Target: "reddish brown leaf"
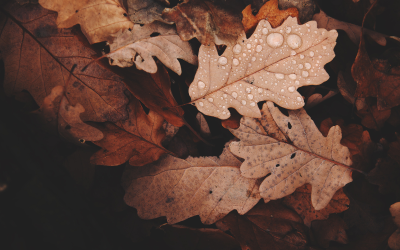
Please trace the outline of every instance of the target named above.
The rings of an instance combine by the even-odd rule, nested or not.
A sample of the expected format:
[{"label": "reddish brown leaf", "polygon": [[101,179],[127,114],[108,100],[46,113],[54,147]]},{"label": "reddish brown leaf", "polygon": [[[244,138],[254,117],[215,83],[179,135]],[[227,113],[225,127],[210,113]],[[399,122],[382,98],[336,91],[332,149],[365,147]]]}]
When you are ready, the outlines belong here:
[{"label": "reddish brown leaf", "polygon": [[328,248],[330,241],[335,241],[342,244],[348,244],[348,239],[346,231],[347,227],[346,223],[340,216],[335,215],[329,217],[329,219],[321,221],[314,221],[311,228],[317,241],[321,247]]},{"label": "reddish brown leaf", "polygon": [[270,0],[263,5],[255,16],[252,13],[251,5],[248,5],[242,12],[243,17],[242,22],[246,33],[254,29],[260,20],[265,19],[270,23],[273,28],[280,26],[287,17],[290,16],[298,18],[299,13],[297,8],[289,8],[285,10],[279,10],[278,5],[278,0]]}]

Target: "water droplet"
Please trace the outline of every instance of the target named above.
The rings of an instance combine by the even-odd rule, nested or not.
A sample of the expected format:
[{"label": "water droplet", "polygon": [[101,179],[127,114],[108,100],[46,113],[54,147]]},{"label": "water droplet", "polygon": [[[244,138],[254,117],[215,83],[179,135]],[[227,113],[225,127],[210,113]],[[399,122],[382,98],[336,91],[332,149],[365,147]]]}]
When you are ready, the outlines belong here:
[{"label": "water droplet", "polygon": [[250,88],[246,88],[246,92],[249,93],[251,93],[251,89]]},{"label": "water droplet", "polygon": [[199,104],[201,107],[204,106],[203,102],[199,102]]},{"label": "water droplet", "polygon": [[287,43],[290,48],[295,49],[299,48],[300,47],[302,42],[301,38],[297,35],[296,34],[292,34],[287,37]]},{"label": "water droplet", "polygon": [[291,51],[290,55],[291,54],[293,56],[297,55],[296,54],[296,52],[295,51]]},{"label": "water droplet", "polygon": [[258,88],[258,93],[262,93],[263,91],[263,89],[262,88]]},{"label": "water droplet", "polygon": [[296,101],[302,102],[304,100],[300,97],[295,98],[298,100]]},{"label": "water droplet", "polygon": [[284,92],[284,89],[281,89],[281,92]]},{"label": "water droplet", "polygon": [[246,57],[246,55],[247,54],[243,53],[243,57]]},{"label": "water droplet", "polygon": [[279,73],[276,73],[275,76],[277,79],[284,79],[284,75]]},{"label": "water droplet", "polygon": [[222,106],[223,109],[227,108],[225,107],[227,106]]},{"label": "water droplet", "polygon": [[300,58],[303,59],[304,59],[304,55],[300,55]]},{"label": "water droplet", "polygon": [[251,94],[249,94],[248,97],[249,100],[252,100],[253,99],[253,95]]},{"label": "water droplet", "polygon": [[294,92],[295,91],[295,87],[292,86],[288,88],[289,92]]},{"label": "water droplet", "polygon": [[314,52],[312,51],[309,52],[310,57],[313,57],[314,56]]},{"label": "water droplet", "polygon": [[267,28],[263,28],[262,31],[263,34],[268,34],[268,29]]},{"label": "water droplet", "polygon": [[259,42],[262,43],[263,43],[263,39],[259,39]]},{"label": "water droplet", "polygon": [[213,98],[208,98],[209,103],[210,102],[213,102]]},{"label": "water droplet", "polygon": [[239,65],[239,61],[235,58],[233,60],[233,65],[235,66]]},{"label": "water droplet", "polygon": [[256,61],[256,57],[252,57],[252,60],[253,62]]},{"label": "water droplet", "polygon": [[295,84],[298,85],[299,85],[299,81],[295,81]]},{"label": "water droplet", "polygon": [[325,46],[321,47],[325,50],[327,47]]},{"label": "water droplet", "polygon": [[235,54],[239,54],[240,53],[242,48],[241,49],[241,45],[237,44],[236,44],[233,49],[233,51]]},{"label": "water droplet", "polygon": [[301,69],[303,68],[303,65],[301,64],[299,64],[298,68]]},{"label": "water droplet", "polygon": [[227,58],[225,57],[220,57],[218,60],[218,62],[222,65],[226,65],[227,63]]},{"label": "water droplet", "polygon": [[309,27],[310,27],[310,24],[307,23],[306,26]]},{"label": "water droplet", "polygon": [[238,95],[236,92],[232,92],[232,96],[236,99]]},{"label": "water droplet", "polygon": [[296,64],[296,61],[294,60],[292,60],[292,64]]},{"label": "water droplet", "polygon": [[305,67],[306,69],[310,69],[311,68],[311,64],[309,63],[305,63]]},{"label": "water droplet", "polygon": [[245,105],[246,105],[246,101],[244,100],[242,100],[242,104]]},{"label": "water droplet", "polygon": [[223,94],[223,98],[226,98],[227,96],[227,94]]},{"label": "water droplet", "polygon": [[276,33],[271,33],[267,38],[267,43],[270,47],[275,48],[276,48],[282,45],[283,43],[283,38],[282,34]]},{"label": "water droplet", "polygon": [[203,89],[205,87],[205,83],[201,81],[199,81],[198,84],[198,88]]},{"label": "water droplet", "polygon": [[261,45],[257,45],[256,48],[256,50],[257,52],[261,52],[262,50],[262,46]]},{"label": "water droplet", "polygon": [[254,107],[256,105],[255,102],[251,102],[250,105],[250,106]]},{"label": "water droplet", "polygon": [[251,49],[251,44],[247,44],[247,48],[250,49]]},{"label": "water droplet", "polygon": [[303,71],[302,74],[303,77],[308,77],[309,73],[307,71]]},{"label": "water droplet", "polygon": [[315,31],[313,32],[316,34],[319,32]]},{"label": "water droplet", "polygon": [[286,33],[290,33],[291,31],[291,27],[287,27],[286,29]]},{"label": "water droplet", "polygon": [[296,78],[296,74],[290,74],[289,77],[290,79],[295,80]]}]

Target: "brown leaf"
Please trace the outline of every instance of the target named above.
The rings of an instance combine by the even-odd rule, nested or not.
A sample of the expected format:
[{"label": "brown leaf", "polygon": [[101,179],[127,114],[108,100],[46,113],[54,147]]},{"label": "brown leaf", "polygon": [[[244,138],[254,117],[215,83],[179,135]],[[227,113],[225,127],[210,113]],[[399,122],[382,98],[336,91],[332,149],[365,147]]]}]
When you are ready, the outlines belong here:
[{"label": "brown leaf", "polygon": [[161,2],[157,0],[127,0],[127,2],[129,18],[133,23],[138,24],[146,24],[151,23],[154,21],[163,21],[161,14],[165,7],[159,3]]},{"label": "brown leaf", "polygon": [[175,23],[178,33],[182,40],[187,41],[195,37],[204,45],[209,45],[213,43],[220,45],[223,44],[227,45],[234,43],[243,30],[243,26],[241,22],[241,15],[226,5],[219,5],[210,1],[196,0],[187,0],[171,9],[167,8],[163,12],[162,16],[164,20]]},{"label": "brown leaf", "polygon": [[[400,229],[397,229],[390,237],[388,241],[389,247],[393,250],[399,250],[400,248]],[[398,202],[390,206],[390,211],[394,220],[394,221],[399,228],[400,226],[400,202]]]},{"label": "brown leaf", "polygon": [[166,155],[156,162],[140,168],[134,167],[126,168],[122,182],[126,192],[124,199],[127,204],[136,208],[139,216],[144,219],[148,219],[166,216],[168,223],[173,224],[199,214],[203,224],[211,224],[235,209],[241,214],[245,214],[249,210],[259,201],[258,186],[259,182],[255,179],[248,179],[240,175],[239,167],[240,163],[226,148],[220,157],[201,157],[197,158],[189,157],[185,160]]},{"label": "brown leaf", "polygon": [[329,76],[322,66],[333,59],[334,55],[333,48],[336,43],[337,31],[318,30],[314,21],[299,26],[295,18],[290,17],[279,27],[273,30],[267,21],[263,20],[259,22],[256,30],[250,38],[246,39],[244,32],[239,38],[236,45],[229,45],[220,57],[215,46],[201,46],[199,52],[199,68],[189,90],[192,101],[202,113],[222,119],[227,119],[230,115],[228,108],[233,107],[242,115],[260,118],[260,113],[257,103],[266,100],[272,101],[285,108],[296,109],[303,107],[304,101],[300,94],[296,91],[299,87],[307,85],[317,85],[327,80]]},{"label": "brown leaf", "polygon": [[91,44],[106,41],[111,41],[111,37],[110,35],[122,30],[128,29],[133,27],[133,23],[129,19],[125,11],[119,0],[72,0],[68,1],[58,0],[39,0],[39,3],[45,8],[58,12],[57,23],[58,28],[70,28],[75,25],[79,24],[83,32]]},{"label": "brown leaf", "polygon": [[337,191],[334,195],[331,200],[326,207],[321,210],[315,210],[311,203],[311,185],[306,184],[301,187],[297,188],[294,193],[284,198],[283,202],[287,205],[295,210],[302,218],[306,226],[310,227],[312,221],[317,220],[321,220],[328,219],[329,215],[333,213],[339,213],[347,210],[350,202],[348,198],[344,193],[342,188]]},{"label": "brown leaf", "polygon": [[[259,119],[244,117],[241,121],[241,126],[236,130],[230,130],[234,135],[239,138],[241,142],[231,142],[230,147],[231,152],[245,160],[240,168],[242,176],[249,178],[261,178],[268,175],[260,186],[260,194],[266,202],[284,197],[294,192],[297,188],[308,182],[312,185],[311,200],[313,207],[317,210],[325,208],[337,190],[352,181],[350,166],[351,162],[349,149],[339,144],[342,136],[339,126],[332,127],[327,137],[323,136],[318,130],[314,123],[303,109],[293,111],[289,111],[289,117],[282,114],[272,102],[267,102],[262,109],[263,113],[271,113]],[[263,126],[268,116],[272,116],[275,123],[268,123],[268,126]],[[272,137],[277,133],[274,131],[279,131],[279,137]],[[272,127],[272,132],[268,131]],[[288,137],[283,140],[283,136]]]},{"label": "brown leaf", "polygon": [[270,0],[263,5],[255,16],[252,13],[251,5],[248,5],[242,12],[243,17],[242,22],[246,33],[249,31],[254,30],[260,20],[266,19],[270,24],[273,29],[281,25],[286,18],[290,16],[298,18],[299,13],[297,8],[289,8],[285,10],[279,10],[278,5],[278,0]]},{"label": "brown leaf", "polygon": [[322,94],[317,93],[313,94],[309,97],[308,98],[304,107],[305,109],[309,109],[314,107],[321,103],[322,102],[334,96],[340,92],[337,90],[331,90],[324,96],[320,95]]},{"label": "brown leaf", "polygon": [[[55,24],[56,13],[44,9],[38,5],[29,5],[19,6],[15,4],[9,4],[5,8],[8,13],[15,18],[14,20],[3,15],[0,20],[2,29],[0,39],[0,47],[5,64],[5,79],[4,84],[5,92],[9,95],[25,90],[31,94],[39,106],[43,106],[44,98],[50,95],[52,89],[57,86],[65,86],[66,97],[70,105],[75,106],[79,103],[86,110],[79,116],[84,121],[102,122],[109,121],[115,122],[127,118],[126,106],[128,99],[124,93],[126,89],[120,77],[106,70],[96,63],[83,73],[79,70],[87,64],[92,61],[92,57],[95,53],[91,48],[84,45],[78,39],[69,29],[58,30]],[[77,65],[75,71],[71,72],[72,66]]]},{"label": "brown leaf", "polygon": [[[156,57],[166,66],[179,75],[181,75],[182,71],[178,58],[185,60],[192,64],[197,64],[197,56],[195,56],[189,43],[182,41],[176,32],[173,26],[158,22],[154,22],[143,26],[135,24],[132,30],[127,30],[117,33],[115,39],[110,45],[110,52],[107,56],[111,65],[116,65],[120,67],[129,67],[135,64],[138,69],[151,73],[156,73],[157,69],[157,65],[153,58]],[[159,34],[153,37],[152,34]]]},{"label": "brown leaf", "polygon": [[165,133],[162,128],[164,119],[159,115],[151,110],[147,116],[137,99],[132,98],[127,108],[130,116],[127,120],[119,122],[118,126],[111,123],[107,123],[103,125],[94,126],[103,132],[104,136],[102,140],[93,143],[103,148],[94,154],[91,159],[92,163],[97,165],[116,166],[124,163],[129,160],[129,164],[133,166],[142,166],[157,160],[162,155],[170,152],[163,148],[161,143],[165,136]]},{"label": "brown leaf", "polygon": [[262,203],[258,204],[252,209],[244,215],[240,215],[235,212],[232,212],[216,223],[217,227],[224,231],[229,231],[239,242],[243,249],[250,250],[261,250],[265,249],[272,250],[281,250],[288,249],[295,250],[306,249],[307,239],[307,229],[303,224],[301,218],[293,211],[275,201],[267,204]]},{"label": "brown leaf", "polygon": [[342,218],[337,215],[328,217],[330,219],[319,221],[314,221],[311,228],[317,241],[321,247],[328,248],[330,241],[334,241],[343,244],[348,244],[348,239],[346,231],[347,227],[346,222]]}]

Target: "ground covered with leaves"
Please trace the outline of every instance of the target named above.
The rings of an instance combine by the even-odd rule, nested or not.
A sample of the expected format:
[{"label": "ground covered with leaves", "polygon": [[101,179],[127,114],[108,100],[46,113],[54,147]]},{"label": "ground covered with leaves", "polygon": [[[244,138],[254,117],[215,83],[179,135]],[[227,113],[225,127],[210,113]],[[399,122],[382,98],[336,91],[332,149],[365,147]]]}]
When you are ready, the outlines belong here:
[{"label": "ground covered with leaves", "polygon": [[400,249],[400,25],[400,3],[394,0],[232,0],[123,0],[8,0],[0,5],[0,230],[2,249],[239,249],[247,250],[270,249],[358,249],[363,250]]}]

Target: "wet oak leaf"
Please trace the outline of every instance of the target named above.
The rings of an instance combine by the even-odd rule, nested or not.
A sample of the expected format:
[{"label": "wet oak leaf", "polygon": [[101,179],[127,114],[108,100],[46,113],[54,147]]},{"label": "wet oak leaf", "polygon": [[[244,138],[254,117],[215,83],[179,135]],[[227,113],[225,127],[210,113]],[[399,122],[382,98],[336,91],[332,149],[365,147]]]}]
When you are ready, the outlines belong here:
[{"label": "wet oak leaf", "polygon": [[128,205],[136,208],[141,219],[148,219],[166,216],[168,223],[173,224],[199,214],[202,223],[211,224],[223,217],[235,208],[240,214],[244,214],[252,208],[260,199],[258,192],[259,180],[246,178],[240,175],[239,166],[241,162],[230,153],[227,147],[219,157],[202,157],[194,158],[190,156],[184,160],[168,155],[164,156],[158,161],[142,167],[129,167],[125,169],[122,181],[126,193],[124,199]]},{"label": "wet oak leaf", "polygon": [[336,44],[337,32],[332,30],[328,32],[323,29],[317,29],[315,20],[298,26],[296,18],[289,17],[280,27],[273,29],[266,20],[260,21],[254,33],[248,40],[243,32],[236,45],[228,46],[220,57],[215,46],[201,46],[199,52],[199,66],[194,79],[190,86],[189,91],[192,101],[201,113],[223,119],[231,117],[228,108],[232,107],[244,116],[260,118],[260,111],[256,103],[266,100],[272,101],[282,107],[289,109],[297,109],[304,106],[304,101],[301,95],[296,91],[299,87],[309,85],[319,85],[330,78],[323,66],[334,58],[333,48]]},{"label": "wet oak leaf", "polygon": [[117,33],[118,31],[132,28],[133,24],[129,19],[124,9],[119,0],[72,0],[68,1],[58,0],[39,0],[40,5],[47,9],[48,9],[58,12],[57,23],[58,28],[69,28],[77,24],[79,24],[83,33],[84,33],[90,44],[106,41],[111,41],[111,34]]},{"label": "wet oak leaf", "polygon": [[179,75],[181,75],[182,71],[178,58],[182,59],[192,64],[197,64],[197,56],[194,55],[189,42],[182,41],[176,32],[174,26],[159,22],[155,22],[143,26],[135,24],[132,30],[127,30],[119,32],[115,35],[116,37],[112,43],[110,43],[110,52],[107,56],[111,65],[116,65],[120,67],[129,67],[135,64],[137,69],[145,71],[149,73],[156,73],[157,69],[157,65],[153,57],[157,57],[164,65],[172,70]]},{"label": "wet oak leaf", "polygon": [[[0,47],[5,65],[5,74],[4,87],[6,94],[12,95],[25,90],[29,92],[39,106],[43,106],[44,98],[50,95],[53,88],[57,86],[64,86],[69,104],[75,107],[79,103],[86,111],[80,114],[82,121],[104,122],[109,121],[115,122],[127,118],[126,106],[128,99],[124,93],[126,89],[121,78],[96,63],[83,73],[79,70],[92,61],[92,57],[95,53],[92,49],[81,43],[78,37],[74,35],[70,29],[57,29],[55,22],[57,14],[42,8],[40,5],[28,5],[20,6],[16,4],[10,4],[4,7],[9,14],[15,18],[16,22],[4,14],[0,19],[1,24]],[[71,72],[73,65],[77,65],[75,71]]]},{"label": "wet oak leaf", "polygon": [[255,17],[252,12],[251,5],[248,5],[242,12],[243,17],[242,21],[244,28],[245,32],[252,30],[256,27],[259,21],[265,19],[271,24],[271,27],[275,28],[281,25],[286,18],[290,16],[298,18],[299,13],[297,8],[289,8],[285,10],[279,10],[278,5],[278,0],[270,0],[263,5],[259,10]]},{"label": "wet oak leaf", "polygon": [[127,120],[118,122],[117,125],[108,122],[103,126],[101,125],[95,126],[104,133],[104,137],[101,141],[92,142],[102,148],[91,157],[91,163],[97,165],[115,166],[120,165],[128,161],[131,166],[142,166],[157,160],[162,155],[170,152],[163,147],[161,143],[165,136],[163,126],[164,118],[151,110],[147,116],[140,103],[137,99],[132,98],[127,108],[130,116]]},{"label": "wet oak leaf", "polygon": [[[288,117],[281,113],[277,107],[271,102],[267,102],[262,109],[263,113],[270,113],[270,115],[265,115],[260,119],[246,117],[242,118],[240,127],[236,130],[229,130],[241,141],[230,143],[230,150],[235,155],[245,159],[240,168],[242,176],[249,178],[261,178],[267,176],[260,186],[260,195],[266,202],[284,197],[294,192],[296,188],[308,183],[312,185],[311,202],[315,210],[320,210],[326,207],[337,190],[352,181],[350,166],[352,162],[348,148],[339,144],[342,137],[339,126],[335,126],[330,129],[327,138],[322,135],[304,109],[289,111]],[[272,116],[275,123],[265,122],[268,116]],[[276,139],[276,131],[280,132],[278,136],[287,138]]]},{"label": "wet oak leaf", "polygon": [[274,201],[267,204],[260,203],[244,215],[240,215],[235,212],[232,212],[220,220],[216,222],[216,226],[223,231],[229,231],[239,242],[242,248],[248,250],[264,250],[262,249],[277,250],[289,249],[293,250],[308,249],[306,245],[308,240],[307,233],[307,229],[304,225],[301,218],[295,212],[276,201]]},{"label": "wet oak leaf", "polygon": [[331,200],[326,207],[320,210],[315,210],[311,203],[311,186],[308,184],[306,184],[301,187],[297,188],[295,192],[291,195],[287,196],[283,199],[283,203],[294,209],[302,218],[306,226],[310,227],[312,221],[317,220],[321,220],[328,219],[329,215],[333,213],[340,213],[348,209],[350,202],[348,198],[344,193],[342,188],[337,191],[334,195]]},{"label": "wet oak leaf", "polygon": [[197,38],[202,45],[209,45],[213,43],[220,45],[223,44],[227,45],[235,42],[240,34],[243,32],[243,26],[241,22],[241,14],[230,8],[226,5],[221,5],[210,1],[196,0],[186,0],[173,8],[167,8],[164,10],[162,15],[163,19],[169,22],[174,22],[176,25],[177,31],[182,40],[187,41],[193,38]]}]

